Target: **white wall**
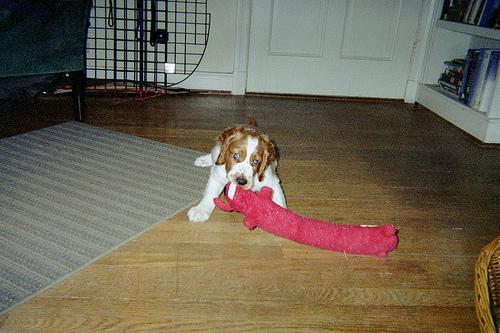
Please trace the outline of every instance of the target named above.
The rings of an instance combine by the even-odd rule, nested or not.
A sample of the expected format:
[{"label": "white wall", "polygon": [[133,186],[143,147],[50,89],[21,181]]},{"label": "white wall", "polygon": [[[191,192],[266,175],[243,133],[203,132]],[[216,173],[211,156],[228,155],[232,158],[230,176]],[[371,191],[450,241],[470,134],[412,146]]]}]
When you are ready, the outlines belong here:
[{"label": "white wall", "polygon": [[207,49],[204,57],[198,69],[199,72],[212,73],[232,73],[234,68],[236,19],[236,13],[237,1],[231,0],[208,0],[208,12],[211,13],[211,26],[209,39]]},{"label": "white wall", "polygon": [[238,1],[234,0],[208,0],[208,12],[211,13],[211,23],[210,34],[206,52],[197,71],[188,79],[179,85],[179,87],[194,89],[229,91],[233,91],[233,75],[237,50],[236,46],[237,14]]}]

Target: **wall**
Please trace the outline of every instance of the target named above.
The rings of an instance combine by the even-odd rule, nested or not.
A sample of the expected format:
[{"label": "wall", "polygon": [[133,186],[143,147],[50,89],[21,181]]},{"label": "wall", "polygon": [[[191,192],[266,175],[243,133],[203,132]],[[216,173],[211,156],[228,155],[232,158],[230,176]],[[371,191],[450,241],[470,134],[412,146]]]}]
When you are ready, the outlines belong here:
[{"label": "wall", "polygon": [[238,1],[232,0],[208,0],[208,12],[211,13],[211,23],[210,34],[206,52],[198,69],[188,80],[178,86],[191,89],[199,89],[229,91],[233,91],[233,75],[235,62],[236,48],[236,26],[237,22],[236,18]]},{"label": "wall", "polygon": [[237,1],[231,0],[208,0],[208,11],[212,14],[211,23],[210,35],[206,53],[202,61],[198,70],[207,73],[232,73],[234,66],[236,19],[236,13]]}]

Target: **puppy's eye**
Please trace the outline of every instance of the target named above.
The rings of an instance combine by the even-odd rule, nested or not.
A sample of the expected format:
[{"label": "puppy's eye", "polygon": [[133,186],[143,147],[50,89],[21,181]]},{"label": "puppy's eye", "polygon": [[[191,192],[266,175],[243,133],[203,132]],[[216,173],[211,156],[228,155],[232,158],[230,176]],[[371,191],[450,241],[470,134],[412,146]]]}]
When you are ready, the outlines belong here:
[{"label": "puppy's eye", "polygon": [[239,160],[240,156],[238,153],[234,153],[233,152],[232,157],[234,160]]},{"label": "puppy's eye", "polygon": [[259,164],[259,160],[255,159],[252,161],[252,165],[255,166]]}]

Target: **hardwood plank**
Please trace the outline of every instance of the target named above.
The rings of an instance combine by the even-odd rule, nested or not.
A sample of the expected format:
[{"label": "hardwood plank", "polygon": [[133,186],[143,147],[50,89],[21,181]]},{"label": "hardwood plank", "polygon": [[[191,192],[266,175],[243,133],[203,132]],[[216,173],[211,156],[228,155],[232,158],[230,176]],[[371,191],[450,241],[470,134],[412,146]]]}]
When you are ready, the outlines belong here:
[{"label": "hardwood plank", "polygon": [[[93,125],[205,152],[210,150],[217,134],[224,128],[242,122],[250,113],[280,147],[281,158],[279,171],[290,209],[302,215],[337,223],[364,224],[393,223],[399,227],[400,246],[384,260],[324,251],[291,242],[259,230],[249,231],[243,226],[240,214],[215,211],[207,223],[193,225],[188,222],[184,211],[0,318],[0,332],[261,332],[478,332],[473,303],[473,268],[480,249],[500,232],[500,146],[480,144],[422,108],[410,106],[397,101],[250,96],[244,97],[197,94],[183,96],[166,96],[144,100],[121,98],[88,98],[88,123]],[[0,138],[71,120],[71,99],[63,96],[21,102],[0,102]]]}]

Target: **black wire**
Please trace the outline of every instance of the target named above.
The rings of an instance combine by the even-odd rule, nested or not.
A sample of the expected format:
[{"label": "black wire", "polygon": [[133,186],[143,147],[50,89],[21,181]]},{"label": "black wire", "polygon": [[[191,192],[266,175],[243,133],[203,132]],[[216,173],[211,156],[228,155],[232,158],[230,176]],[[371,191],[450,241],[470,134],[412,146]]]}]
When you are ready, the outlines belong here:
[{"label": "black wire", "polygon": [[155,46],[156,42],[157,25],[156,20],[157,20],[156,15],[157,15],[156,11],[156,7],[155,0],[152,0],[151,3],[151,13],[150,32],[150,44],[153,48]]},{"label": "black wire", "polygon": [[135,32],[134,36],[135,40],[138,40],[138,36],[139,24],[143,24],[141,23],[143,22],[139,23],[139,19],[137,18],[139,9],[138,6],[138,2],[139,1],[135,0],[135,12],[134,16],[135,22]]},{"label": "black wire", "polygon": [[115,26],[114,25],[114,13],[113,6],[114,8],[113,1],[114,0],[109,0],[109,4],[108,21],[108,25],[111,27]]}]

